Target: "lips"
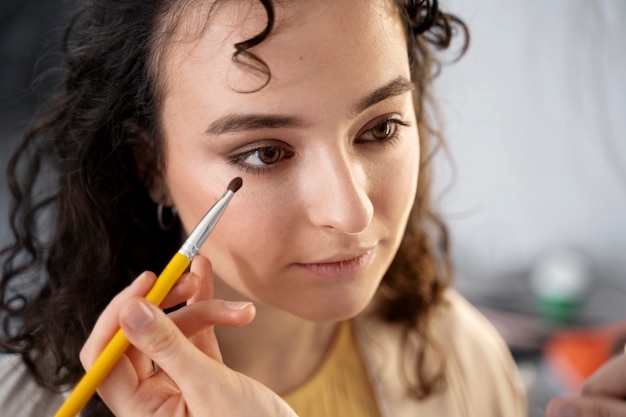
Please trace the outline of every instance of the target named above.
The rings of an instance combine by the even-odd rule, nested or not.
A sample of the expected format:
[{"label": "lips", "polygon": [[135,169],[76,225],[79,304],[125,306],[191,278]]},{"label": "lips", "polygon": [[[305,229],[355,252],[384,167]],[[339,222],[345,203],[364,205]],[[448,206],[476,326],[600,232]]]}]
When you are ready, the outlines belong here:
[{"label": "lips", "polygon": [[374,253],[374,249],[370,249],[356,254],[344,254],[336,255],[319,262],[311,263],[300,263],[296,264],[299,268],[303,269],[311,274],[321,278],[332,279],[348,278],[357,275],[368,267],[371,262]]}]

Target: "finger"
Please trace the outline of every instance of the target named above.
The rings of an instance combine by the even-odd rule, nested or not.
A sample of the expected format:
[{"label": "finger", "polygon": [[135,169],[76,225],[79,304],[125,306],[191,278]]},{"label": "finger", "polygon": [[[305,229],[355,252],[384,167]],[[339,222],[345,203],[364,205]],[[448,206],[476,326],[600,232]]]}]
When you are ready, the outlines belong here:
[{"label": "finger", "polygon": [[608,361],[593,374],[584,384],[581,390],[582,395],[604,396],[618,398],[622,398],[626,397],[626,355],[622,354],[613,358]]},{"label": "finger", "polygon": [[160,306],[161,308],[165,309],[177,306],[189,300],[198,290],[201,285],[201,277],[192,271],[184,274],[180,277],[166,296]]},{"label": "finger", "polygon": [[[179,335],[185,339],[192,337],[197,333],[215,325],[236,326],[242,326],[248,323],[254,318],[255,312],[254,304],[247,302],[229,302],[221,300],[210,300],[187,306],[166,316],[157,308],[158,314],[151,314],[155,308],[152,304],[142,299],[133,299],[120,311],[120,323],[129,341],[139,349],[156,361],[152,353],[165,350],[164,346],[176,346],[168,337]],[[161,317],[166,317],[159,323],[165,333],[159,335],[149,327],[148,319],[153,321]],[[142,336],[144,344],[136,344],[133,335],[137,337]],[[149,341],[146,351],[145,343],[148,339]]]},{"label": "finger", "polygon": [[[174,322],[183,334],[200,350],[217,361],[222,362],[222,358],[218,343],[213,330],[215,326],[241,327],[251,322],[255,316],[256,310],[253,304],[249,302],[236,302],[210,299],[183,307],[167,315]],[[126,353],[134,367],[140,380],[151,376],[155,371],[153,362],[146,357],[144,353],[131,346]],[[202,337],[198,337],[201,333]]]},{"label": "finger", "polygon": [[618,399],[604,397],[586,396],[577,396],[575,397],[562,397],[553,399],[548,405],[546,409],[545,417],[626,417],[626,403]]},{"label": "finger", "polygon": [[255,309],[253,304],[249,302],[238,302],[219,300],[207,300],[186,306],[168,315],[186,337],[190,338],[210,327],[216,325],[220,326],[241,327],[251,322],[255,315]]},{"label": "finger", "polygon": [[[155,411],[161,407],[170,398],[180,393],[165,373],[156,371],[153,367],[154,363],[141,351],[132,346],[116,364],[106,378],[97,389],[99,395],[114,415],[156,415]],[[139,363],[144,364],[142,372],[137,368],[133,356],[140,357]],[[172,413],[164,415],[176,415]]]},{"label": "finger", "polygon": [[254,305],[249,302],[232,302],[221,300],[209,300],[189,305],[169,315],[185,336],[189,338],[196,347],[205,354],[222,363],[222,357],[214,331],[214,325],[224,326],[239,327],[247,324],[253,320],[256,312]]},{"label": "finger", "polygon": [[[129,373],[133,372],[136,376],[136,383],[151,376],[156,372],[154,362],[144,354],[144,353],[132,346],[130,346],[126,351],[124,355],[119,361],[125,361],[128,363],[122,367],[123,371],[118,371],[120,375],[125,375],[119,377],[120,380],[128,378]],[[110,379],[114,374],[113,370],[109,375]],[[133,380],[130,386],[134,386],[135,381]],[[116,389],[120,389],[119,385]]]},{"label": "finger", "polygon": [[[182,392],[198,397],[199,401],[202,397],[202,387],[197,387],[190,375],[202,372],[206,378],[206,372],[213,370],[217,371],[221,365],[205,355],[199,350],[186,338],[175,324],[158,308],[141,298],[136,298],[128,301],[120,313],[120,322],[129,342],[157,363],[160,368],[172,379]],[[250,314],[246,310],[252,307],[247,307],[233,314]]]},{"label": "finger", "polygon": [[211,264],[207,258],[199,255],[192,260],[190,271],[179,278],[164,300],[160,305],[161,308],[165,309],[180,305],[185,302],[190,303],[200,300],[212,298],[213,292]]},{"label": "finger", "polygon": [[[222,357],[215,335],[213,326],[203,326],[204,320],[193,318],[188,322],[202,326],[194,329],[182,329],[196,347],[207,355],[223,363]],[[200,277],[200,284],[195,295],[188,301],[188,306],[203,301],[212,300],[214,293],[214,283],[211,264],[208,258],[198,255],[193,260],[190,269]],[[177,324],[187,323],[187,320],[179,320]]]},{"label": "finger", "polygon": [[150,272],[144,272],[138,276],[132,284],[123,290],[113,298],[97,320],[93,330],[82,349],[79,356],[83,367],[89,368],[119,328],[118,316],[123,304],[133,297],[144,296],[150,289],[156,280],[156,276]]},{"label": "finger", "polygon": [[213,298],[214,291],[213,280],[212,267],[209,259],[201,255],[197,255],[193,260],[191,264],[190,270],[199,277],[199,285],[196,290],[196,292],[189,301],[190,304],[196,302]]},{"label": "finger", "polygon": [[[147,294],[154,284],[156,277],[152,272],[144,272],[128,287],[119,293],[101,315],[98,320],[90,337],[81,351],[80,356],[84,367],[88,369],[110,340],[115,332],[120,328],[119,321],[117,317],[122,304],[129,298],[133,296]],[[182,276],[172,289],[164,302],[165,308],[179,304],[192,296],[199,286],[200,277],[193,273],[189,273]],[[126,353],[140,378],[153,372],[153,366],[151,361],[146,359],[144,355],[131,348]]]}]

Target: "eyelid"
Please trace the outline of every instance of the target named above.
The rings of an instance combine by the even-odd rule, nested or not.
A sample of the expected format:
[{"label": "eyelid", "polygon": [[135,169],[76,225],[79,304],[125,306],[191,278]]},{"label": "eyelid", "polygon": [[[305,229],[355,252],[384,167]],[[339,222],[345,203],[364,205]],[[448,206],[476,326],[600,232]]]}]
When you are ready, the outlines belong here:
[{"label": "eyelid", "polygon": [[[365,127],[360,130],[355,139],[355,143],[366,143],[385,144],[393,141],[393,140],[398,138],[400,127],[407,127],[411,126],[411,123],[405,120],[397,113],[389,114],[377,118],[366,124]],[[395,132],[385,139],[363,139],[363,136],[368,134],[376,127],[387,123],[392,123]]]},{"label": "eyelid", "polygon": [[367,132],[379,125],[388,122],[395,123],[401,126],[410,126],[410,123],[404,119],[402,115],[398,113],[390,113],[378,117],[374,119],[369,122],[358,132],[356,136],[357,138]]},{"label": "eyelid", "polygon": [[[261,173],[275,169],[285,161],[293,157],[296,153],[287,144],[281,141],[269,141],[265,140],[248,144],[231,153],[227,158],[227,163],[249,172],[261,174]],[[245,160],[256,152],[259,152],[268,148],[280,148],[284,155],[278,162],[268,165],[253,165],[245,163]]]},{"label": "eyelid", "polygon": [[289,152],[293,152],[293,151],[290,145],[281,140],[275,139],[261,139],[259,140],[251,140],[248,142],[235,148],[235,149],[229,152],[225,156],[229,159],[234,159],[246,155],[250,155],[256,151],[268,148],[274,147],[283,149]]}]

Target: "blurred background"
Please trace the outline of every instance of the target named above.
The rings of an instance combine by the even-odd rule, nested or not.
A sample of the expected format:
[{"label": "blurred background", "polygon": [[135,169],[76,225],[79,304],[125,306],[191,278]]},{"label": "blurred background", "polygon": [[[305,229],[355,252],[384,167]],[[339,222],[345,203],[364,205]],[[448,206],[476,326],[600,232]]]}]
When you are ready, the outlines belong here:
[{"label": "blurred background", "polygon": [[619,0],[471,0],[445,0],[440,3],[464,20],[471,31],[471,45],[464,59],[443,68],[437,87],[451,159],[440,153],[436,162],[440,205],[450,229],[457,287],[492,320],[510,344],[529,389],[532,416],[540,416],[548,397],[576,390],[583,379],[615,352],[623,352],[626,329],[626,95],[626,2]]},{"label": "blurred background", "polygon": [[[450,155],[440,153],[436,159],[438,202],[450,229],[454,262],[457,270],[456,286],[491,319],[510,345],[529,390],[532,416],[541,416],[548,397],[577,390],[579,382],[612,354],[623,350],[626,331],[626,129],[626,13],[626,2],[619,0],[471,0],[441,0],[441,7],[458,15],[470,26],[471,46],[463,60],[445,67],[436,85]],[[3,171],[0,189],[0,244],[8,239],[7,213],[8,205],[4,171],[11,148],[58,79],[54,75],[35,89],[30,84],[49,69],[61,65],[58,43],[72,3],[68,0],[53,2],[41,0],[3,0],[0,4],[0,161]]]},{"label": "blurred background", "polygon": [[2,167],[0,186],[0,243],[4,243],[9,235],[7,222],[9,206],[5,170],[11,152],[23,132],[32,120],[35,112],[45,101],[60,79],[53,69],[62,66],[60,43],[65,25],[71,13],[71,5],[77,3],[66,0],[50,1],[42,0],[0,0],[0,167]]}]

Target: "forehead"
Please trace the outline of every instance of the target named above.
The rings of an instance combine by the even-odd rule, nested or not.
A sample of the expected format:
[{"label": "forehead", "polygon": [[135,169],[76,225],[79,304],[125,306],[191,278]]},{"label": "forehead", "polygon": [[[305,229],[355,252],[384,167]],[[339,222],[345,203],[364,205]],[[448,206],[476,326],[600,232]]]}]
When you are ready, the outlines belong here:
[{"label": "forehead", "polygon": [[[255,94],[256,98],[292,87],[305,80],[308,85],[344,82],[347,88],[351,83],[364,81],[358,74],[389,79],[402,75],[410,78],[404,33],[399,15],[393,3],[387,0],[305,0],[277,2],[275,24],[269,37],[249,51],[266,63],[271,72],[270,84]],[[236,44],[249,39],[262,32],[267,23],[267,15],[259,1],[226,1],[199,6],[192,2],[178,18],[175,31],[168,41],[163,53],[161,81],[170,93],[176,94],[196,88],[200,84],[207,88],[227,89],[232,92],[256,90],[265,80],[265,76],[245,65],[252,62],[243,57],[244,65],[236,63],[232,59]]]}]

